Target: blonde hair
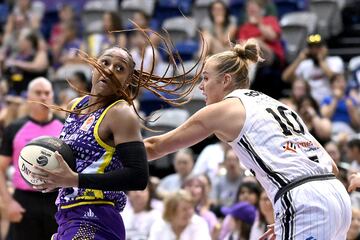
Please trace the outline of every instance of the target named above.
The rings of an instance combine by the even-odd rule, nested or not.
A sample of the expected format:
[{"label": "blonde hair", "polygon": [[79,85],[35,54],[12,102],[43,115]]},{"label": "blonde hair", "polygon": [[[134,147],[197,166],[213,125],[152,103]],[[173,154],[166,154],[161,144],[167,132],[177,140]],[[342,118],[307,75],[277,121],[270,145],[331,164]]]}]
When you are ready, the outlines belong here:
[{"label": "blonde hair", "polygon": [[249,77],[249,63],[256,63],[263,60],[260,56],[260,49],[258,44],[255,39],[249,39],[243,43],[234,45],[230,50],[215,54],[209,57],[206,61],[212,61],[216,62],[216,70],[218,73],[218,75],[230,74],[235,81],[236,86],[243,88],[248,88],[250,84]]},{"label": "blonde hair", "polygon": [[163,219],[168,222],[169,222],[174,219],[174,218],[176,215],[177,209],[180,202],[187,202],[193,205],[195,204],[191,195],[188,191],[180,189],[176,192],[167,196],[167,197],[164,202],[164,206]]}]

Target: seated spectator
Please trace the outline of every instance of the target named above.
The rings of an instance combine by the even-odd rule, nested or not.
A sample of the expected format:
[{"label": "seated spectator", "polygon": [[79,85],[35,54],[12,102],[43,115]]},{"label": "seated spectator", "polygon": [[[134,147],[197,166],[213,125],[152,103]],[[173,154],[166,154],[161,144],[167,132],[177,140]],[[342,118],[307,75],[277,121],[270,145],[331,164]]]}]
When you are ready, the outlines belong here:
[{"label": "seated spectator", "polygon": [[354,131],[360,127],[360,114],[358,108],[358,104],[357,100],[348,95],[346,88],[346,80],[343,74],[334,74],[330,79],[331,88],[332,94],[324,98],[322,102],[321,108],[321,112],[324,117],[328,118],[332,121],[333,129],[333,135],[342,132],[346,132],[351,135]]},{"label": "seated spectator", "polygon": [[49,41],[49,45],[52,47],[56,44],[57,38],[61,37],[64,33],[64,26],[69,23],[74,22],[76,22],[74,9],[73,8],[70,4],[62,4],[59,9],[58,12],[59,22],[53,25],[51,29]]},{"label": "seated spectator", "polygon": [[5,62],[4,66],[4,70],[9,82],[9,94],[26,96],[25,95],[28,85],[31,80],[37,77],[46,75],[49,64],[47,55],[47,51],[41,43],[42,40],[34,33],[30,32],[24,32],[20,36],[18,40],[18,51],[9,57]]},{"label": "seated spectator", "polygon": [[306,95],[310,93],[310,88],[309,84],[305,81],[299,78],[298,78],[292,83],[290,96],[288,98],[284,98],[280,99],[281,102],[288,106],[292,109],[297,112],[298,111],[297,107],[302,98],[306,96]]},{"label": "seated spectator", "polygon": [[331,122],[328,118],[325,118],[321,116],[318,104],[315,99],[310,96],[306,96],[301,99],[297,106],[298,112],[301,118],[302,119],[312,135],[318,140],[320,144],[324,145],[328,141],[331,139],[331,131],[332,127]]},{"label": "seated spectator", "polygon": [[301,51],[297,57],[284,71],[281,78],[286,82],[292,83],[297,78],[301,78],[308,82],[311,88],[311,96],[320,104],[325,97],[331,95],[330,83],[329,80],[335,73],[344,73],[344,64],[342,59],[337,56],[328,56],[328,49],[325,42],[319,34],[315,34],[307,37],[307,47]]},{"label": "seated spectator", "polygon": [[15,52],[17,48],[17,41],[20,35],[24,31],[32,31],[36,32],[39,30],[42,17],[42,13],[37,11],[34,7],[31,0],[16,0],[12,11],[8,17],[4,30],[4,37],[3,44],[1,48],[1,60],[10,54],[9,53]]},{"label": "seated spectator", "polygon": [[331,141],[328,141],[324,146],[324,147],[327,152],[331,157],[337,165],[342,161],[340,152],[339,147],[335,142]]},{"label": "seated spectator", "polygon": [[81,49],[86,52],[91,56],[95,57],[99,55],[103,50],[113,45],[116,45],[120,47],[126,47],[127,41],[126,33],[112,32],[110,31],[119,31],[123,29],[122,26],[121,19],[116,12],[105,12],[103,15],[103,33],[93,33],[88,36],[82,45]]},{"label": "seated spectator", "polygon": [[206,187],[206,178],[201,175],[196,175],[187,177],[183,184],[182,188],[191,193],[193,199],[195,204],[195,212],[207,222],[212,239],[216,239],[220,229],[220,224],[217,219],[215,214],[211,211],[209,209],[210,204],[208,194]]},{"label": "seated spectator", "polygon": [[152,226],[150,231],[150,235],[148,240],[156,240],[160,239],[173,240],[185,240],[194,239],[209,240],[211,239],[207,224],[203,219],[194,213],[194,203],[190,193],[184,190],[180,190],[170,195],[165,199],[163,216],[162,219],[156,221]]},{"label": "seated spectator", "polygon": [[218,175],[225,157],[225,153],[230,147],[227,143],[223,142],[220,141],[220,142],[208,145],[202,150],[197,159],[193,170],[193,174],[197,175],[198,174],[206,174],[210,179],[214,179],[215,176]]},{"label": "seated spectator", "polygon": [[[252,205],[258,210],[261,188],[257,182],[247,181],[241,184],[238,189],[233,204],[236,204],[240,202],[246,202]],[[228,215],[229,216],[225,216],[222,227],[221,226],[220,237],[218,238],[222,239],[230,233],[236,229],[236,223],[233,218]]]},{"label": "seated spectator", "polygon": [[230,15],[229,10],[226,4],[222,0],[218,0],[210,3],[208,10],[209,18],[204,20],[201,26],[203,31],[203,35],[208,48],[208,54],[214,54],[226,50],[230,48],[230,40],[231,42],[235,39],[236,27],[236,19]]},{"label": "seated spectator", "polygon": [[249,239],[250,235],[251,228],[255,220],[257,210],[256,207],[251,204],[247,202],[239,202],[230,207],[223,207],[222,210],[223,214],[229,216],[234,220],[235,224],[235,228],[223,238],[222,239],[226,240],[230,240],[235,239],[244,240]]},{"label": "seated spectator", "polygon": [[79,58],[77,52],[81,45],[81,41],[77,36],[77,30],[78,32],[77,25],[73,22],[69,22],[64,24],[63,33],[55,40],[57,40],[53,45],[52,49],[53,65],[56,69],[57,68],[65,64],[77,62],[79,61]]},{"label": "seated spectator", "polygon": [[240,41],[246,40],[254,37],[258,42],[263,54],[264,62],[257,64],[255,77],[251,85],[251,88],[265,93],[274,98],[278,99],[283,96],[282,90],[285,86],[281,80],[281,73],[285,60],[285,55],[281,40],[281,28],[276,17],[272,16],[264,16],[264,12],[265,2],[262,0],[247,0],[246,5],[246,11],[247,17],[246,22],[239,27],[237,40]]},{"label": "seated spectator", "polygon": [[151,204],[152,200],[152,194],[148,185],[145,190],[141,191],[129,191],[128,196],[129,204],[127,204],[124,210],[121,214],[123,218],[126,232],[126,240],[145,240],[149,237],[150,229],[154,222],[161,218],[161,212],[157,210],[152,208]]},{"label": "seated spectator", "polygon": [[194,162],[194,158],[193,153],[191,149],[187,148],[188,149],[183,149],[179,151],[175,154],[174,161],[174,163],[175,173],[167,176],[161,180],[157,188],[157,193],[160,197],[164,197],[169,194],[175,192],[179,190],[183,184],[185,180],[190,174],[193,168]]},{"label": "seated spectator", "polygon": [[355,208],[353,208],[352,211],[352,218],[350,228],[348,231],[346,240],[356,240],[360,239],[360,210]]},{"label": "seated spectator", "polygon": [[351,165],[350,164],[351,171],[356,172],[360,172],[360,139],[354,138],[355,139],[351,139],[347,144],[346,152],[346,156]]},{"label": "seated spectator", "polygon": [[[214,205],[213,208],[215,209],[219,209],[223,206],[231,206],[236,195],[238,189],[243,180],[244,172],[240,165],[240,161],[239,160],[232,149],[229,149],[226,153],[225,158],[223,164],[226,171],[226,175],[220,175],[215,177],[214,181],[214,185],[212,193],[212,200]],[[217,212],[219,211],[213,210]]]},{"label": "seated spectator", "polygon": [[272,204],[263,188],[262,191],[260,195],[259,204],[259,210],[257,216],[253,225],[250,232],[250,236],[249,239],[252,240],[258,240],[268,229],[268,225],[272,224],[275,222],[274,215],[274,211],[272,205]]}]

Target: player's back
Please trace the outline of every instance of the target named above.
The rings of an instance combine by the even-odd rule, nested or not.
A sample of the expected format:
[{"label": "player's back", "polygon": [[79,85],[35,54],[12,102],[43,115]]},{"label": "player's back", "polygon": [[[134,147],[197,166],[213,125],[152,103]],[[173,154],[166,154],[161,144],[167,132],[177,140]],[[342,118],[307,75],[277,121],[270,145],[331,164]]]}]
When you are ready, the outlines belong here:
[{"label": "player's back", "polygon": [[331,173],[332,169],[332,159],[323,148],[309,132],[306,126],[299,116],[285,105],[274,99],[266,95],[256,91],[245,89],[238,89],[229,94],[227,97],[235,97],[240,99],[246,111],[246,119],[244,123],[243,128],[239,135],[231,144],[242,163],[254,173],[259,181],[266,190],[272,201],[279,189],[298,179],[306,177]]}]

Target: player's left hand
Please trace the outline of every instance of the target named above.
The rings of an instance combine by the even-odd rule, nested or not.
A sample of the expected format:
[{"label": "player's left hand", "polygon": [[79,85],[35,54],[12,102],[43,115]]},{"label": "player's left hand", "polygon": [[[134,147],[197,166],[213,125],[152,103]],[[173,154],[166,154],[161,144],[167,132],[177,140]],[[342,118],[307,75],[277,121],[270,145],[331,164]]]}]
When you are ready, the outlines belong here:
[{"label": "player's left hand", "polygon": [[276,238],[275,232],[274,229],[274,225],[276,224],[270,224],[272,225],[268,225],[268,229],[264,234],[260,236],[259,240],[267,240],[265,239],[271,240],[275,240]]},{"label": "player's left hand", "polygon": [[78,175],[76,172],[72,171],[61,155],[57,152],[55,152],[55,157],[60,165],[57,168],[52,170],[48,170],[42,167],[38,166],[34,166],[40,173],[32,173],[32,178],[37,178],[43,182],[42,184],[34,186],[33,185],[34,189],[44,192],[44,193],[53,191],[55,189],[61,187],[78,187]]}]

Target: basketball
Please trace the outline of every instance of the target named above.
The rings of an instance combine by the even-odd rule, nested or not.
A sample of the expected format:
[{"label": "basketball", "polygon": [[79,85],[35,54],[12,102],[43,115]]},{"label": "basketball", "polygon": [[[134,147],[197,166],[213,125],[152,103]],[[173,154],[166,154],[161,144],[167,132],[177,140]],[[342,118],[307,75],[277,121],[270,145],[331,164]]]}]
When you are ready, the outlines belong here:
[{"label": "basketball", "polygon": [[58,151],[62,156],[72,170],[75,170],[76,165],[74,156],[71,149],[65,142],[58,138],[50,136],[42,136],[31,141],[21,150],[18,162],[18,166],[22,177],[29,185],[34,186],[42,184],[43,182],[42,180],[32,177],[31,174],[32,172],[39,173],[34,167],[35,165],[43,167],[46,169],[51,170],[55,169],[59,166],[58,161],[55,157],[55,152]]}]

